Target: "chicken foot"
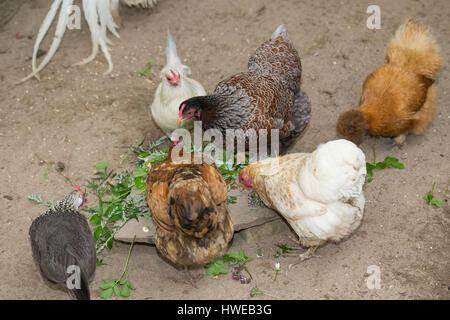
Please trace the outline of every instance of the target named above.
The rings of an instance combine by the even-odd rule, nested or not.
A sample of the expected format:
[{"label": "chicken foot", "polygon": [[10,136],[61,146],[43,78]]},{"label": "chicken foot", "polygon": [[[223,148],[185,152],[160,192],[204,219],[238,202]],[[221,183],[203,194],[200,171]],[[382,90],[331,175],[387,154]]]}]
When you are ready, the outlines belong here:
[{"label": "chicken foot", "polygon": [[311,258],[316,255],[314,254],[317,249],[320,246],[313,246],[309,248],[308,249],[308,250],[302,254],[288,253],[283,254],[283,256],[295,256],[299,257],[299,260],[297,262],[290,264],[288,268],[290,269],[291,267],[300,263],[306,260]]},{"label": "chicken foot", "polygon": [[402,134],[402,135],[397,136],[394,140],[397,145],[399,146],[403,146],[405,143],[406,139],[406,135]]}]

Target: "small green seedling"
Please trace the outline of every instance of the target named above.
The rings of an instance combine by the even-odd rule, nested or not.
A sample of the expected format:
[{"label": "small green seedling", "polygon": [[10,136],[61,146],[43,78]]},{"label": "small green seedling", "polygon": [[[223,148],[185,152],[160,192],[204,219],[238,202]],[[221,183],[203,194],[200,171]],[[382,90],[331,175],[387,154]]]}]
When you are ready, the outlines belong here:
[{"label": "small green seedling", "polygon": [[236,272],[233,273],[239,274],[241,270],[246,270],[247,273],[251,276],[247,268],[246,267],[246,263],[254,259],[246,256],[243,250],[239,251],[234,250],[224,255],[223,255],[222,259],[216,259],[210,263],[205,266],[205,271],[207,275],[211,275],[216,277],[221,274],[226,274],[230,271],[223,265],[228,262],[231,266],[235,267]]},{"label": "small green seedling", "polygon": [[150,74],[151,74],[151,69],[152,59],[150,58],[146,64],[146,67],[144,69],[136,71],[136,75],[137,74],[141,76],[146,77]]},{"label": "small green seedling", "polygon": [[136,236],[135,236],[130,246],[125,266],[123,271],[120,277],[116,279],[104,280],[103,284],[99,285],[102,290],[100,297],[106,299],[112,298],[113,294],[119,297],[119,296],[124,297],[130,297],[130,289],[135,291],[135,287],[129,282],[127,278],[124,278],[127,268],[134,243]]},{"label": "small green seedling", "polygon": [[205,266],[206,271],[205,269],[207,275],[217,276],[221,274],[226,274],[230,271],[224,266],[224,261],[221,259],[215,259],[214,261],[210,263]]},{"label": "small green seedling", "polygon": [[236,204],[237,202],[237,198],[236,196],[232,196],[228,195],[227,198],[227,203]]},{"label": "small green seedling", "polygon": [[287,253],[291,253],[291,252],[299,249],[287,247],[285,244],[276,244],[277,247],[281,249],[281,251],[279,250],[274,254],[274,258],[278,258],[284,254]]},{"label": "small green seedling", "polygon": [[366,162],[366,169],[368,176],[369,174],[368,183],[369,183],[374,180],[373,179],[373,170],[382,170],[386,168],[394,168],[403,169],[406,167],[401,163],[400,163],[398,159],[393,157],[387,157],[381,162],[376,162],[376,157],[374,147],[373,149],[373,159],[374,157],[373,163]]},{"label": "small green seedling", "polygon": [[28,199],[33,201],[44,206],[48,207],[52,207],[54,204],[54,203],[53,199],[44,202],[41,197],[42,196],[35,194],[33,194],[28,196]]},{"label": "small green seedling", "polygon": [[444,205],[443,204],[441,201],[434,199],[434,190],[436,183],[433,183],[432,190],[427,192],[424,197],[425,200],[427,201],[428,205],[433,205],[439,208],[440,208]]}]

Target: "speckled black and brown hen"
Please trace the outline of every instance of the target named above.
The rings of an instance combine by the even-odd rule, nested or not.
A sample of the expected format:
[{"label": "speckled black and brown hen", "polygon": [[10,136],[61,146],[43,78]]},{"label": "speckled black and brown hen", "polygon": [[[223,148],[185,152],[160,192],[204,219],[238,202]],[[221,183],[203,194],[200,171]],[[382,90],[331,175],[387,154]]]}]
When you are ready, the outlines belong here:
[{"label": "speckled black and brown hen", "polygon": [[68,194],[51,208],[33,221],[29,230],[31,244],[34,260],[39,267],[43,277],[50,282],[66,289],[68,294],[73,299],[84,300],[90,299],[90,292],[88,283],[95,271],[96,265],[96,252],[94,240],[86,219],[83,215],[78,212],[78,208],[82,206],[84,202],[84,195],[80,188],[75,185],[75,190]]},{"label": "speckled black and brown hen", "polygon": [[218,129],[225,138],[227,129],[242,129],[244,133],[253,128],[257,134],[259,129],[267,129],[270,137],[271,130],[278,129],[280,141],[283,145],[289,145],[305,128],[309,121],[311,108],[310,101],[307,95],[301,91],[301,76],[302,70],[300,56],[287,35],[285,25],[280,25],[273,34],[270,39],[262,44],[249,59],[247,72],[239,73],[219,83],[212,95],[193,97],[181,103],[179,113],[179,119],[201,120],[204,131],[211,128]]}]

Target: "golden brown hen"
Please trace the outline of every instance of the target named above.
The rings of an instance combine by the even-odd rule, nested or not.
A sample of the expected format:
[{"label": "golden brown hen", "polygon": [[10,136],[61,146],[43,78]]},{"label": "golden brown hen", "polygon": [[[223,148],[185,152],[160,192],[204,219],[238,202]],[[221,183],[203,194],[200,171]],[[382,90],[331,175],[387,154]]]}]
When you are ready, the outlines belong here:
[{"label": "golden brown hen", "polygon": [[365,134],[395,137],[398,144],[402,145],[408,133],[421,134],[432,120],[435,112],[435,102],[436,90],[433,82],[439,73],[441,65],[441,58],[437,44],[427,28],[417,21],[412,19],[407,19],[405,23],[399,28],[389,44],[386,54],[387,63],[383,64],[368,76],[363,86],[363,90],[358,108],[347,111],[339,117],[337,129],[345,138],[357,143],[361,142]]},{"label": "golden brown hen", "polygon": [[[233,236],[234,230],[228,209],[227,200],[227,187],[220,173],[215,165],[206,163],[194,164],[194,157],[201,156],[192,154],[189,160],[177,161],[171,157],[171,150],[167,159],[153,166],[147,177],[147,201],[157,228],[155,239],[156,246],[161,255],[176,265],[186,267],[203,265],[213,261],[216,257],[224,254]],[[183,156],[182,150],[179,155]]]}]

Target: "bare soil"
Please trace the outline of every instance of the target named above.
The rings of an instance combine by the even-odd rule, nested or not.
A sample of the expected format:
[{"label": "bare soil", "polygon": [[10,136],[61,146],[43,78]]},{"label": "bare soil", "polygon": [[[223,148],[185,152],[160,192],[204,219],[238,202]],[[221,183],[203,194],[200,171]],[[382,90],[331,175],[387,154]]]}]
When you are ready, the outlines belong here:
[{"label": "bare soil", "polygon": [[[367,9],[372,1],[302,1],[162,0],[153,10],[122,8],[120,40],[109,35],[114,44],[111,51],[114,64],[113,75],[102,76],[108,65],[101,53],[91,64],[75,68],[70,65],[88,56],[91,50],[90,32],[83,18],[81,30],[68,30],[53,60],[41,73],[41,82],[33,79],[20,85],[13,84],[31,71],[31,56],[38,29],[50,6],[47,0],[27,1],[0,33],[0,272],[1,276],[0,299],[67,299],[65,292],[50,288],[42,279],[32,259],[28,230],[32,220],[46,209],[27,200],[28,195],[36,193],[47,199],[58,199],[71,190],[71,182],[82,185],[92,176],[95,164],[107,160],[112,168],[118,168],[121,161],[132,164],[132,156],[124,159],[130,145],[160,137],[162,133],[149,116],[148,109],[159,81],[159,71],[165,65],[164,48],[168,28],[176,39],[180,57],[193,69],[193,75],[210,93],[221,79],[246,68],[248,56],[282,23],[286,24],[288,33],[301,55],[303,66],[303,88],[312,100],[312,119],[305,133],[296,143],[290,152],[311,152],[320,143],[338,138],[335,127],[338,114],[357,105],[365,77],[384,60],[384,52],[390,37],[407,16],[417,17],[430,26],[442,49],[443,67],[438,83],[437,115],[427,131],[422,136],[408,136],[405,147],[399,148],[389,138],[368,138],[360,145],[370,162],[374,146],[378,160],[388,155],[396,157],[407,167],[403,170],[389,169],[375,172],[374,181],[365,185],[366,206],[364,219],[359,229],[345,242],[327,244],[317,251],[318,256],[296,266],[286,274],[287,267],[295,258],[273,258],[276,243],[295,245],[290,238],[295,234],[281,222],[269,224],[253,231],[253,236],[237,233],[230,249],[241,250],[255,259],[247,265],[257,281],[243,286],[228,275],[216,279],[206,276],[203,269],[194,270],[194,274],[203,275],[195,288],[183,283],[185,276],[160,258],[152,245],[135,245],[128,270],[129,279],[137,288],[132,294],[132,299],[250,299],[249,292],[256,282],[261,290],[284,299],[450,299],[449,182],[449,124],[450,2],[446,0],[377,0],[381,9],[382,29],[370,30],[366,27]],[[117,242],[104,260],[108,265],[99,267],[91,284],[92,298],[99,298],[102,279],[119,277],[125,261],[129,245]],[[366,286],[367,268],[374,264],[381,269],[381,288],[372,290]],[[443,208],[429,207],[422,198],[436,181],[435,197],[445,202]],[[152,75],[147,79],[136,75],[135,70],[143,69],[149,57],[153,59]],[[57,161],[64,162],[66,179],[54,170]],[[54,32],[54,25],[41,48],[48,51]],[[274,263],[281,262],[281,272],[274,282]],[[263,254],[263,258],[255,258],[259,249]]]}]

